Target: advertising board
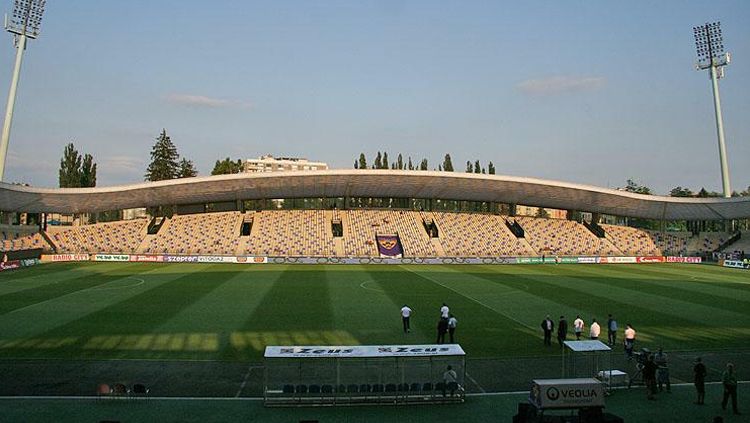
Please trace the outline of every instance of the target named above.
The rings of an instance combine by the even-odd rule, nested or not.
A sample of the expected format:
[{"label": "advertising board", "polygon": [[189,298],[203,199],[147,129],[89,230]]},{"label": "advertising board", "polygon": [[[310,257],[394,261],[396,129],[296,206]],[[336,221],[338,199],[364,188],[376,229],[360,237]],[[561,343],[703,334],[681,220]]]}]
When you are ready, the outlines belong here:
[{"label": "advertising board", "polygon": [[636,257],[637,263],[661,263],[665,262],[665,257],[661,256],[642,256],[640,257]]},{"label": "advertising board", "polygon": [[702,258],[700,257],[684,257],[668,256],[667,258],[666,256],[666,261],[672,263],[702,263]]},{"label": "advertising board", "polygon": [[41,256],[41,262],[58,262],[81,261],[88,261],[90,258],[89,254],[47,254]]},{"label": "advertising board", "polygon": [[580,379],[547,379],[533,380],[531,389],[529,395],[529,402],[537,408],[542,410],[549,409],[566,409],[600,407],[604,407],[604,386],[599,380],[592,378],[582,378]]},{"label": "advertising board", "polygon": [[95,254],[93,257],[94,261],[113,262],[125,262],[130,261],[130,255],[122,254]]},{"label": "advertising board", "polygon": [[132,262],[163,262],[164,260],[164,256],[160,255],[130,255],[128,259]]},{"label": "advertising board", "polygon": [[4,261],[0,262],[0,271],[4,271],[17,269],[21,267],[21,262],[17,260],[12,260],[14,261]]},{"label": "advertising board", "polygon": [[637,257],[598,257],[597,263],[604,264],[616,264],[633,263],[637,263]]},{"label": "advertising board", "polygon": [[744,259],[746,260],[739,261],[741,260],[724,260],[721,263],[722,266],[725,267],[741,269],[750,269],[750,260]]}]

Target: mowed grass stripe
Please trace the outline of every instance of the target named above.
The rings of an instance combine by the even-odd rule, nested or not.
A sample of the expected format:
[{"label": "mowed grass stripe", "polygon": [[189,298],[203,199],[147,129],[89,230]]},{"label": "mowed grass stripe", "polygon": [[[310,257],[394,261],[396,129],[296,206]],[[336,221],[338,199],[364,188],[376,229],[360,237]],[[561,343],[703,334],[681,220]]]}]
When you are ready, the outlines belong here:
[{"label": "mowed grass stripe", "polygon": [[[523,313],[523,309],[528,307],[526,293],[516,289],[505,290],[498,292],[490,288],[497,288],[482,278],[460,271],[461,266],[442,266],[439,271],[431,272],[436,267],[413,266],[399,266],[414,274],[433,282],[433,288],[444,292],[448,299],[446,301],[459,320],[458,339],[465,350],[475,356],[499,356],[511,354],[527,355],[531,352],[537,354],[546,352],[555,353],[551,350],[539,350],[542,341],[536,328],[537,322]],[[440,302],[433,306],[434,325],[436,328]],[[532,300],[545,301],[541,297]]]},{"label": "mowed grass stripe", "polygon": [[[746,315],[750,307],[750,286],[744,289],[729,289],[719,286],[715,286],[716,282],[699,283],[690,279],[690,275],[678,275],[683,276],[688,276],[684,279],[669,279],[662,277],[663,272],[645,271],[638,269],[634,271],[640,277],[634,278],[632,274],[625,273],[622,268],[610,267],[600,271],[597,275],[602,276],[613,276],[606,280],[617,281],[617,285],[653,295],[710,307],[720,304],[722,309],[732,311]],[[591,270],[577,269],[571,272],[571,269],[560,269],[567,275],[574,277],[576,273],[583,273],[589,275],[595,275]],[[658,265],[641,266],[653,269]],[[659,274],[658,278],[654,278],[654,274]]]},{"label": "mowed grass stripe", "polygon": [[[425,320],[426,315],[425,308],[416,313],[412,325],[412,333],[405,337],[402,330],[400,310],[405,302],[412,304],[412,308],[420,309],[412,297],[402,299],[400,305],[389,293],[389,284],[381,284],[381,280],[393,279],[404,282],[403,275],[399,272],[386,272],[383,266],[367,265],[356,265],[337,268],[328,267],[326,275],[330,288],[332,310],[340,328],[345,328],[359,344],[423,343],[432,337]],[[415,288],[415,293],[420,290]]]},{"label": "mowed grass stripe", "polygon": [[34,267],[0,273],[0,296],[7,294],[50,284],[58,283],[82,277],[91,273],[87,268],[78,268],[73,265],[69,265],[63,263],[55,265],[39,265]]},{"label": "mowed grass stripe", "polygon": [[[131,276],[111,276],[115,278],[92,289],[80,290],[62,297],[57,297],[37,306],[31,305],[4,315],[0,317],[0,335],[1,339],[28,338],[48,333],[44,336],[50,336],[50,330],[54,333],[54,329],[82,318],[161,284],[178,278],[182,274],[172,271],[167,265],[155,267],[140,267],[141,273],[135,273]],[[89,276],[95,279],[99,277],[96,272]],[[144,280],[143,284],[138,283],[137,279]],[[24,322],[23,326],[17,323]]]},{"label": "mowed grass stripe", "polygon": [[325,273],[315,269],[316,265],[292,265],[278,270],[279,274],[273,285],[267,292],[263,300],[241,327],[247,331],[295,331],[306,330],[311,331],[336,329],[336,325],[331,308],[328,283],[325,277]]},{"label": "mowed grass stripe", "polygon": [[[539,295],[553,295],[557,301],[581,311],[575,314],[580,314],[586,323],[586,336],[593,317],[602,325],[602,336],[606,336],[605,326],[607,314],[612,313],[618,320],[620,327],[620,340],[626,323],[631,321],[639,332],[639,339],[649,341],[662,340],[664,345],[670,348],[685,348],[684,340],[688,334],[693,344],[698,344],[702,347],[728,347],[727,342],[736,342],[741,345],[744,335],[728,327],[716,327],[713,321],[690,319],[660,311],[658,307],[650,308],[644,307],[643,301],[639,301],[637,293],[626,291],[627,295],[614,295],[610,297],[599,295],[603,291],[594,289],[584,290],[578,289],[578,285],[587,285],[596,284],[595,279],[588,280],[582,277],[577,279],[568,276],[549,274],[543,274],[536,271],[525,275],[514,274],[515,278],[520,277],[526,280],[530,291]],[[544,314],[556,315],[557,311],[540,309],[534,305],[529,305],[543,318]],[[497,284],[508,284],[506,278],[494,279],[486,273],[479,273]],[[572,334],[572,323],[575,315],[568,316],[569,329]],[[643,295],[647,302],[653,301],[651,297]]]},{"label": "mowed grass stripe", "polygon": [[6,314],[15,310],[29,307],[81,291],[100,286],[101,286],[122,277],[118,275],[112,275],[107,272],[112,269],[106,265],[95,269],[92,268],[93,273],[83,273],[79,276],[59,283],[56,279],[50,278],[50,283],[10,293],[0,296],[0,316]]}]

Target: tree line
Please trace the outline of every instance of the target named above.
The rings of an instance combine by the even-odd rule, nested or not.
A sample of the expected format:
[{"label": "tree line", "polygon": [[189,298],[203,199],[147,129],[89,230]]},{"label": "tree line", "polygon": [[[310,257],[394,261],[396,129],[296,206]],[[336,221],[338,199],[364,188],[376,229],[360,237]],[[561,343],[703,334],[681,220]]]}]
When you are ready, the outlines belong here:
[{"label": "tree line", "polygon": [[[392,162],[389,161],[388,153],[378,151],[371,165],[369,167],[365,153],[360,153],[359,158],[354,161],[354,169],[380,169],[403,170],[429,170],[428,158],[422,158],[417,166],[413,163],[410,155],[405,162],[401,153],[399,153],[396,159]],[[495,174],[495,165],[490,161],[486,168],[481,166],[480,161],[477,160],[473,163],[467,160],[466,172],[469,173]],[[450,154],[446,153],[442,163],[439,163],[437,169],[433,168],[433,170],[453,172],[454,168]]]}]

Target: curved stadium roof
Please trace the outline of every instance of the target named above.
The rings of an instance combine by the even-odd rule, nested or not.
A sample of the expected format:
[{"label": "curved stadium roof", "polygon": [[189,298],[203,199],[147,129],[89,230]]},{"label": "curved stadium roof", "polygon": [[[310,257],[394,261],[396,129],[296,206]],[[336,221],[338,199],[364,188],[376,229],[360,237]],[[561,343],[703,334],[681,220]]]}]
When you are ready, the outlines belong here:
[{"label": "curved stadium roof", "polygon": [[582,211],[641,218],[676,220],[712,220],[750,218],[750,197],[726,198],[684,198],[644,195],[585,185],[523,177],[430,171],[377,170],[352,170],[297,171],[270,173],[252,173],[199,177],[98,188],[54,189],[20,186],[0,182],[0,211],[82,213],[174,204],[194,204],[212,202],[269,198],[362,197],[426,198],[478,201],[486,201]]}]

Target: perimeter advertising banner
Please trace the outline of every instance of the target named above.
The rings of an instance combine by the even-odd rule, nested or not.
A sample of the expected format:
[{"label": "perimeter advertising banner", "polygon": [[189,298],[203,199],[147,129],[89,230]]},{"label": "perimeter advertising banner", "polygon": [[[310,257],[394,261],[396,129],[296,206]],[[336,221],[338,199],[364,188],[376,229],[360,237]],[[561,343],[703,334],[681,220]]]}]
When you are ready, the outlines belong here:
[{"label": "perimeter advertising banner", "polygon": [[681,257],[670,256],[666,257],[666,262],[675,263],[702,263],[702,258],[700,257]]},{"label": "perimeter advertising banner", "polygon": [[599,257],[597,262],[601,264],[615,264],[632,263],[636,263],[638,262],[636,257]]},{"label": "perimeter advertising banner", "polygon": [[12,261],[4,261],[0,262],[0,271],[4,271],[17,269],[21,267],[21,261],[19,260],[14,260]]},{"label": "perimeter advertising banner", "polygon": [[638,257],[636,258],[638,263],[661,263],[665,262],[665,257],[661,256],[650,256],[646,257]]},{"label": "perimeter advertising banner", "polygon": [[82,261],[90,261],[90,254],[47,254],[41,256],[41,262],[59,262]]},{"label": "perimeter advertising banner", "polygon": [[579,379],[543,379],[533,380],[529,395],[529,402],[537,408],[542,410],[549,409],[564,409],[598,407],[604,407],[605,403],[604,398],[604,387],[602,382],[593,378],[583,378]]},{"label": "perimeter advertising banner", "polygon": [[720,262],[721,266],[725,267],[741,269],[750,269],[750,260],[746,259],[745,259],[741,261],[739,260],[724,260]]},{"label": "perimeter advertising banner", "polygon": [[130,255],[128,259],[132,262],[163,262],[164,260],[164,256],[158,255]]},{"label": "perimeter advertising banner", "polygon": [[126,262],[130,261],[130,255],[122,254],[96,254],[92,257],[94,261],[110,262]]}]

